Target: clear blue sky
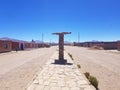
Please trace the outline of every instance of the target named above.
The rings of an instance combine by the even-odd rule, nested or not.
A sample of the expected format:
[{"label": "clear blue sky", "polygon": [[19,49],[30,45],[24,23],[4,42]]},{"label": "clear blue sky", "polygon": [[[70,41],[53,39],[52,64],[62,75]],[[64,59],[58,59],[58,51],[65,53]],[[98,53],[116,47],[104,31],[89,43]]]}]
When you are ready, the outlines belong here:
[{"label": "clear blue sky", "polygon": [[56,32],[69,31],[73,33],[70,35],[66,35],[65,40],[68,41],[78,41],[78,31],[80,34],[80,41],[89,41],[94,40],[105,41],[120,40],[120,0],[0,0],[0,37],[7,37],[25,40],[33,40],[31,39],[37,40],[41,40],[42,34],[43,32],[44,34],[44,40],[47,41],[57,41],[58,37],[51,34],[52,32]]}]

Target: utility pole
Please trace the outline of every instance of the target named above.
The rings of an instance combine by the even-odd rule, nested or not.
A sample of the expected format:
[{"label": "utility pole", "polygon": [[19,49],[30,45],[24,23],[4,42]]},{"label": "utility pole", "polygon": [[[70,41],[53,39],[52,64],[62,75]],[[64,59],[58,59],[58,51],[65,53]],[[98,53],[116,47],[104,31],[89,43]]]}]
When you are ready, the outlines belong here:
[{"label": "utility pole", "polygon": [[50,40],[50,47],[51,45],[51,38]]},{"label": "utility pole", "polygon": [[42,44],[43,42],[43,37],[44,37],[42,32]]}]

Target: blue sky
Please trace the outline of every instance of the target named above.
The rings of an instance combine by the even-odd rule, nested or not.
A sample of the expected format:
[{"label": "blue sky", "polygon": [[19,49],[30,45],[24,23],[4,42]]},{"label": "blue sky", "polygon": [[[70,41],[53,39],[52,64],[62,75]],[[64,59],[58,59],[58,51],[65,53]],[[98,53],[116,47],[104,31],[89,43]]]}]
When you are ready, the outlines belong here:
[{"label": "blue sky", "polygon": [[80,41],[93,41],[91,40],[107,41],[120,40],[120,1],[118,0],[0,0],[0,37],[8,37],[25,40],[29,40],[29,41],[33,39],[36,40],[42,40],[42,32],[44,35],[44,41],[57,41],[58,37],[51,34],[51,33],[56,32],[69,31],[73,33],[70,35],[66,35],[65,38],[66,41],[78,41],[78,31],[80,34]]}]

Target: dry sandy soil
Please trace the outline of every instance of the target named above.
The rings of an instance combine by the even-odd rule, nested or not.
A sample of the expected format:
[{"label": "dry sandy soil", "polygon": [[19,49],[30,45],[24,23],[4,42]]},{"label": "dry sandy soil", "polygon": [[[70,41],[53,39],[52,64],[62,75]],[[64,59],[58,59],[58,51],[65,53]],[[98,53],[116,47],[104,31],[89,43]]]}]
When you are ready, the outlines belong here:
[{"label": "dry sandy soil", "polygon": [[66,52],[71,53],[73,57],[76,64],[80,64],[81,65],[81,69],[83,73],[86,72],[90,72],[90,74],[96,77],[99,81],[99,89],[102,90],[120,90],[120,53],[119,51],[115,51],[114,53],[114,51],[98,50],[93,50],[86,48],[79,47],[75,47],[69,46],[70,47],[65,47]]},{"label": "dry sandy soil", "polygon": [[[27,51],[23,51],[13,52],[8,53],[0,54],[0,90],[25,90],[26,87],[32,82],[35,77],[36,74],[42,70],[42,68],[47,61],[53,54],[57,48],[58,47],[53,47],[49,48],[45,48],[35,49]],[[81,69],[83,72],[90,72],[90,74],[96,77],[99,81],[99,89],[102,90],[120,90],[120,68],[120,52],[109,51],[101,50],[93,50],[86,48],[76,47],[69,46],[65,47],[66,52],[71,53],[73,57],[76,64],[80,64],[81,65]]]},{"label": "dry sandy soil", "polygon": [[24,51],[13,52],[5,53],[0,54],[0,90],[25,90],[26,87],[32,82],[35,77],[36,74],[42,70],[42,68],[47,61],[52,56],[56,49],[56,47],[52,47],[50,48],[43,48],[30,50]]}]

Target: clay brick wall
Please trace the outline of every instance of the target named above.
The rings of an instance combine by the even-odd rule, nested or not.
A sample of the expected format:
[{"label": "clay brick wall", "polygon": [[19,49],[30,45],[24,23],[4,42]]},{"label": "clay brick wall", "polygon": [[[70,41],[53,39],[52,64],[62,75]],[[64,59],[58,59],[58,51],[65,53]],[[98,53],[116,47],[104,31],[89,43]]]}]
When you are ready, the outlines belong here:
[{"label": "clay brick wall", "polygon": [[106,50],[113,49],[117,49],[117,42],[104,42],[103,48]]},{"label": "clay brick wall", "polygon": [[118,41],[117,44],[117,48],[120,52],[120,41]]},{"label": "clay brick wall", "polygon": [[[74,41],[74,46],[78,46],[87,47],[97,46],[101,47],[106,50],[117,49],[118,48],[119,49],[120,48],[120,44],[119,43],[119,48],[116,41],[114,42],[90,42],[76,43]],[[120,42],[120,41],[119,40],[119,42]]]},{"label": "clay brick wall", "polygon": [[0,40],[0,53],[5,52],[11,51],[12,49],[12,45],[11,41],[5,41],[7,40],[3,41],[5,40]]},{"label": "clay brick wall", "polygon": [[31,48],[31,43],[25,43],[25,48]]},{"label": "clay brick wall", "polygon": [[12,42],[12,50],[20,49],[19,48],[19,42]]}]

